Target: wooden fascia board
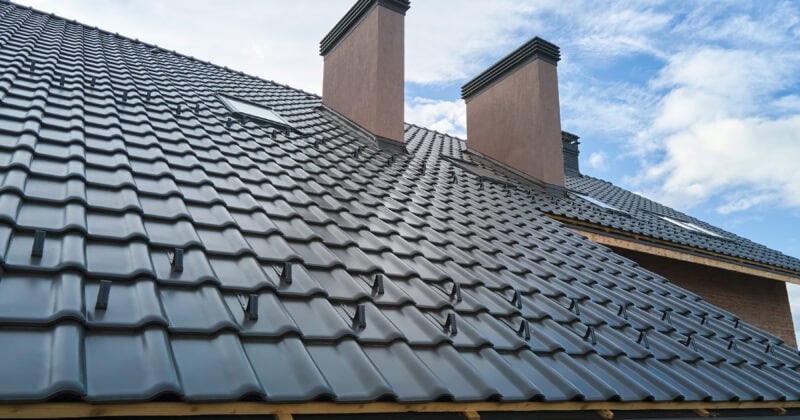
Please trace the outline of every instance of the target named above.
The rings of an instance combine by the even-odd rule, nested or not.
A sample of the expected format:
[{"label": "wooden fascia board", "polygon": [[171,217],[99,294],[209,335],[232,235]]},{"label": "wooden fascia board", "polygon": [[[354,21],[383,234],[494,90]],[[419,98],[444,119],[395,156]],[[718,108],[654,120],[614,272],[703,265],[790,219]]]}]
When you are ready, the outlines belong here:
[{"label": "wooden fascia board", "polygon": [[350,403],[315,402],[291,404],[283,404],[252,402],[209,403],[161,402],[93,404],[80,402],[13,404],[0,404],[0,418],[82,418],[86,417],[151,416],[255,415],[273,415],[283,419],[296,415],[319,414],[377,414],[414,412],[423,413],[457,413],[468,414],[484,412],[588,412],[639,411],[714,410],[756,409],[781,410],[800,408],[800,400],[779,402],[471,402],[444,402],[407,404],[390,402]]}]

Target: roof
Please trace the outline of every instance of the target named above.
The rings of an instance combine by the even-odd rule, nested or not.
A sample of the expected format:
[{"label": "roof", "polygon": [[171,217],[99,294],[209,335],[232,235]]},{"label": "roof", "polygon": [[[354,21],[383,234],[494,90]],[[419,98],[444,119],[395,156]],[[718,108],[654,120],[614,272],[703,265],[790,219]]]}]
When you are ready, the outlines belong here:
[{"label": "roof", "polygon": [[[777,337],[756,328],[542,214],[545,203],[568,209],[568,199],[474,175],[464,141],[415,126],[406,126],[409,155],[391,155],[365,143],[362,136],[322,107],[319,97],[17,5],[0,2],[0,264],[0,401],[148,401],[152,400],[305,402],[315,400],[354,401],[776,401],[800,399],[800,356]],[[292,131],[229,115],[218,93],[269,106],[295,127]]]},{"label": "roof", "polygon": [[[566,206],[546,210],[559,215],[656,239],[720,254],[724,256],[742,259],[792,271],[796,273],[800,272],[800,260],[722,229],[691,216],[638,195],[600,179],[585,175],[567,175],[566,184],[570,190],[597,198],[629,214],[621,215],[612,211],[595,209],[591,211],[577,210]],[[664,216],[680,221],[687,221],[720,236],[715,236],[688,230],[664,220],[659,216]]]},{"label": "roof", "polygon": [[[696,218],[631,192],[606,181],[579,173],[565,173],[567,195],[533,193],[547,190],[540,185],[512,170],[486,158],[464,150],[464,140],[438,133],[434,136],[437,140],[446,142],[448,151],[441,154],[467,164],[470,172],[481,178],[505,185],[521,193],[528,193],[530,204],[543,213],[598,228],[606,228],[660,242],[708,252],[730,260],[757,264],[760,268],[785,270],[795,276],[800,276],[800,260],[722,229]],[[664,217],[681,222],[689,222],[709,232],[705,233],[687,229],[668,221]],[[603,206],[584,199],[580,195],[588,196],[608,205]],[[424,128],[413,126],[415,130],[425,130]]]}]

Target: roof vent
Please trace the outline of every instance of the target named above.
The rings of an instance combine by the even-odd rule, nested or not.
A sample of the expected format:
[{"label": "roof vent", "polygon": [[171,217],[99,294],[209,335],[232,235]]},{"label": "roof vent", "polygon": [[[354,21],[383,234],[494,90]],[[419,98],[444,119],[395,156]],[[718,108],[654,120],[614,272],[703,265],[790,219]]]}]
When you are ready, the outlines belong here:
[{"label": "roof vent", "polygon": [[484,155],[547,184],[563,188],[565,182],[556,63],[560,60],[560,49],[555,45],[537,37],[531,40],[484,71],[462,87],[462,96],[467,105],[467,145],[473,151]]},{"label": "roof vent", "polygon": [[389,150],[402,151],[404,138],[404,17],[411,4],[408,0],[359,0],[320,42],[320,53],[324,58],[323,91],[323,104],[366,130],[375,137],[378,146]]}]

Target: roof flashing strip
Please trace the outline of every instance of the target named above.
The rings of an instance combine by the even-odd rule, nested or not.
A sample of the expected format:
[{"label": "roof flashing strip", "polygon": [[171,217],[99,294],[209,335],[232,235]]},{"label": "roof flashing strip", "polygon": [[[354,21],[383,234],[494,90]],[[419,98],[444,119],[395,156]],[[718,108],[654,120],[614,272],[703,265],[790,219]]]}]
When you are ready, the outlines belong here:
[{"label": "roof flashing strip", "polygon": [[558,46],[538,37],[534,37],[524,45],[509,54],[494,64],[464,85],[461,90],[463,99],[467,99],[481,91],[487,86],[518,68],[523,64],[533,59],[541,59],[554,65],[560,60],[560,50]]},{"label": "roof flashing strip", "polygon": [[358,0],[330,31],[325,36],[320,43],[320,55],[324,56],[338,44],[357,24],[363,16],[364,16],[376,5],[382,6],[401,14],[405,15],[406,11],[410,8],[410,0]]}]

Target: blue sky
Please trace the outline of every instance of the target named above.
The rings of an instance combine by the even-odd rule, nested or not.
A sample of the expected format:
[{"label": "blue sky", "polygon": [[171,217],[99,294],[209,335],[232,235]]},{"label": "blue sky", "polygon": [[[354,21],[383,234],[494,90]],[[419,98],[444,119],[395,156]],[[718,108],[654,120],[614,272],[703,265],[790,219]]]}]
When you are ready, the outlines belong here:
[{"label": "blue sky", "polygon": [[[603,178],[674,207],[723,228],[793,256],[800,256],[800,76],[800,2],[752,1],[652,1],[642,2],[473,0],[415,0],[406,17],[406,120],[458,135],[465,133],[465,108],[458,96],[461,84],[536,34],[562,47],[559,69],[562,128],[581,136],[581,166],[584,173]],[[323,63],[317,52],[319,41],[354,0],[237,1],[169,0],[23,0],[25,4],[252,74],[320,94]],[[800,325],[800,287],[789,286],[796,326]]]}]

